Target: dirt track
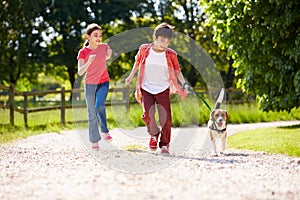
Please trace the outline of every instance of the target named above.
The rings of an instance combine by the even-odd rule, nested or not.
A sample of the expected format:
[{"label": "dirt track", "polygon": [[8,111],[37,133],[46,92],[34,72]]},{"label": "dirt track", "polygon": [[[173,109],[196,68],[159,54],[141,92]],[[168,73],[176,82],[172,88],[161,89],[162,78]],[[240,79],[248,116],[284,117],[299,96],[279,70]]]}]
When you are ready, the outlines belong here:
[{"label": "dirt track", "polygon": [[[184,151],[172,147],[173,154],[168,157],[142,149],[132,152],[119,149],[118,145],[124,142],[121,130],[110,130],[114,140],[111,144],[100,143],[101,151],[91,153],[78,136],[87,130],[65,131],[59,134],[55,133],[43,134],[0,146],[0,199],[250,199],[290,199],[295,200],[300,198],[300,158],[277,155],[271,155],[261,152],[257,152],[228,149],[224,156],[213,157],[203,151],[204,147],[199,144],[205,142],[199,135],[205,136],[206,128],[191,128],[189,129],[180,129],[178,134],[187,134],[193,130],[197,130],[192,142]],[[300,124],[300,120],[292,122],[283,122],[237,125],[228,125],[228,131],[232,134],[243,130],[282,125]],[[127,131],[133,131],[142,132],[144,128]],[[142,140],[138,147],[142,147],[145,142]],[[149,171],[149,166],[154,168]],[[173,132],[179,131],[176,128]]]}]

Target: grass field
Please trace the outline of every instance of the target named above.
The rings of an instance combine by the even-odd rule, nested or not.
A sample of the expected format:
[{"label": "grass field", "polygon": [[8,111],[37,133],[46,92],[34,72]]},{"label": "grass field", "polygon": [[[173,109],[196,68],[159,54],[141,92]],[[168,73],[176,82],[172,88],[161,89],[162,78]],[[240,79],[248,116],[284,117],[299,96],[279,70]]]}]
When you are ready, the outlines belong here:
[{"label": "grass field", "polygon": [[268,153],[279,154],[284,154],[290,156],[295,156],[300,157],[300,124],[295,126],[285,127],[270,128],[247,131],[235,134],[229,137],[227,143],[227,147],[231,148],[240,149],[247,149],[257,151],[263,151]]}]

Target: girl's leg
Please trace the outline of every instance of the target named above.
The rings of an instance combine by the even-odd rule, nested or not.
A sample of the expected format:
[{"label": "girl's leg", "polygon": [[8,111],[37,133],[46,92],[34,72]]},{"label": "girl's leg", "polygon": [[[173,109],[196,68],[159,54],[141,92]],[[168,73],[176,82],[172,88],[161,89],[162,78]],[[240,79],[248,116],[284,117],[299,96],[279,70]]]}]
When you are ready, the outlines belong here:
[{"label": "girl's leg", "polygon": [[95,107],[95,97],[97,86],[98,85],[89,84],[85,84],[84,91],[85,89],[85,97],[88,110],[88,119],[89,135],[89,139],[91,143],[97,143],[101,138],[98,128],[98,122]]},{"label": "girl's leg", "polygon": [[148,132],[151,136],[155,136],[159,133],[159,129],[156,123],[155,116],[155,102],[154,95],[151,94],[146,91],[141,89],[142,96],[142,100],[143,108],[144,112],[142,117],[147,127]]},{"label": "girl's leg", "polygon": [[101,131],[101,132],[106,133],[110,132],[109,131],[107,127],[107,122],[106,109],[105,104],[109,88],[109,82],[107,82],[97,85],[96,95],[96,99],[95,106],[97,115],[100,123]]},{"label": "girl's leg", "polygon": [[155,96],[156,101],[158,105],[158,108],[159,122],[162,128],[161,136],[159,145],[160,149],[162,146],[168,146],[170,142],[171,134],[171,128],[172,122],[171,111],[170,100],[169,89],[168,89],[163,92],[156,95]]}]

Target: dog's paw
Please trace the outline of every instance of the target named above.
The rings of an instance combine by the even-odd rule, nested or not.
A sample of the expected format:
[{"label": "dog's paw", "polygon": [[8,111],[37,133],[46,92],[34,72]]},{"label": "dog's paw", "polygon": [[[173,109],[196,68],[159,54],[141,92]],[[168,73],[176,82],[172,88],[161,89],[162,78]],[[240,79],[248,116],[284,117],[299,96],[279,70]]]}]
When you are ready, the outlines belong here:
[{"label": "dog's paw", "polygon": [[213,157],[218,157],[219,156],[217,152],[216,154],[215,152],[210,155]]},{"label": "dog's paw", "polygon": [[227,155],[223,152],[220,152],[220,156],[225,156]]}]

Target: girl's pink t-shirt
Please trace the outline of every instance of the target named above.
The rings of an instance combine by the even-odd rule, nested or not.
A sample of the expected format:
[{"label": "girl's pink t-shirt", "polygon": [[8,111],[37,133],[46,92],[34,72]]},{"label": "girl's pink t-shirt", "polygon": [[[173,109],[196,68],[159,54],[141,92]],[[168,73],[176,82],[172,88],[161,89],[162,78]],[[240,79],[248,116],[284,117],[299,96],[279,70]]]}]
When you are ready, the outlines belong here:
[{"label": "girl's pink t-shirt", "polygon": [[106,82],[110,80],[106,64],[106,54],[108,49],[110,48],[108,44],[103,43],[99,45],[96,49],[91,49],[87,47],[83,47],[79,52],[77,58],[77,60],[82,59],[84,59],[84,62],[87,62],[89,56],[95,54],[96,56],[95,58],[88,68],[85,75],[85,83],[88,84],[100,84]]}]

